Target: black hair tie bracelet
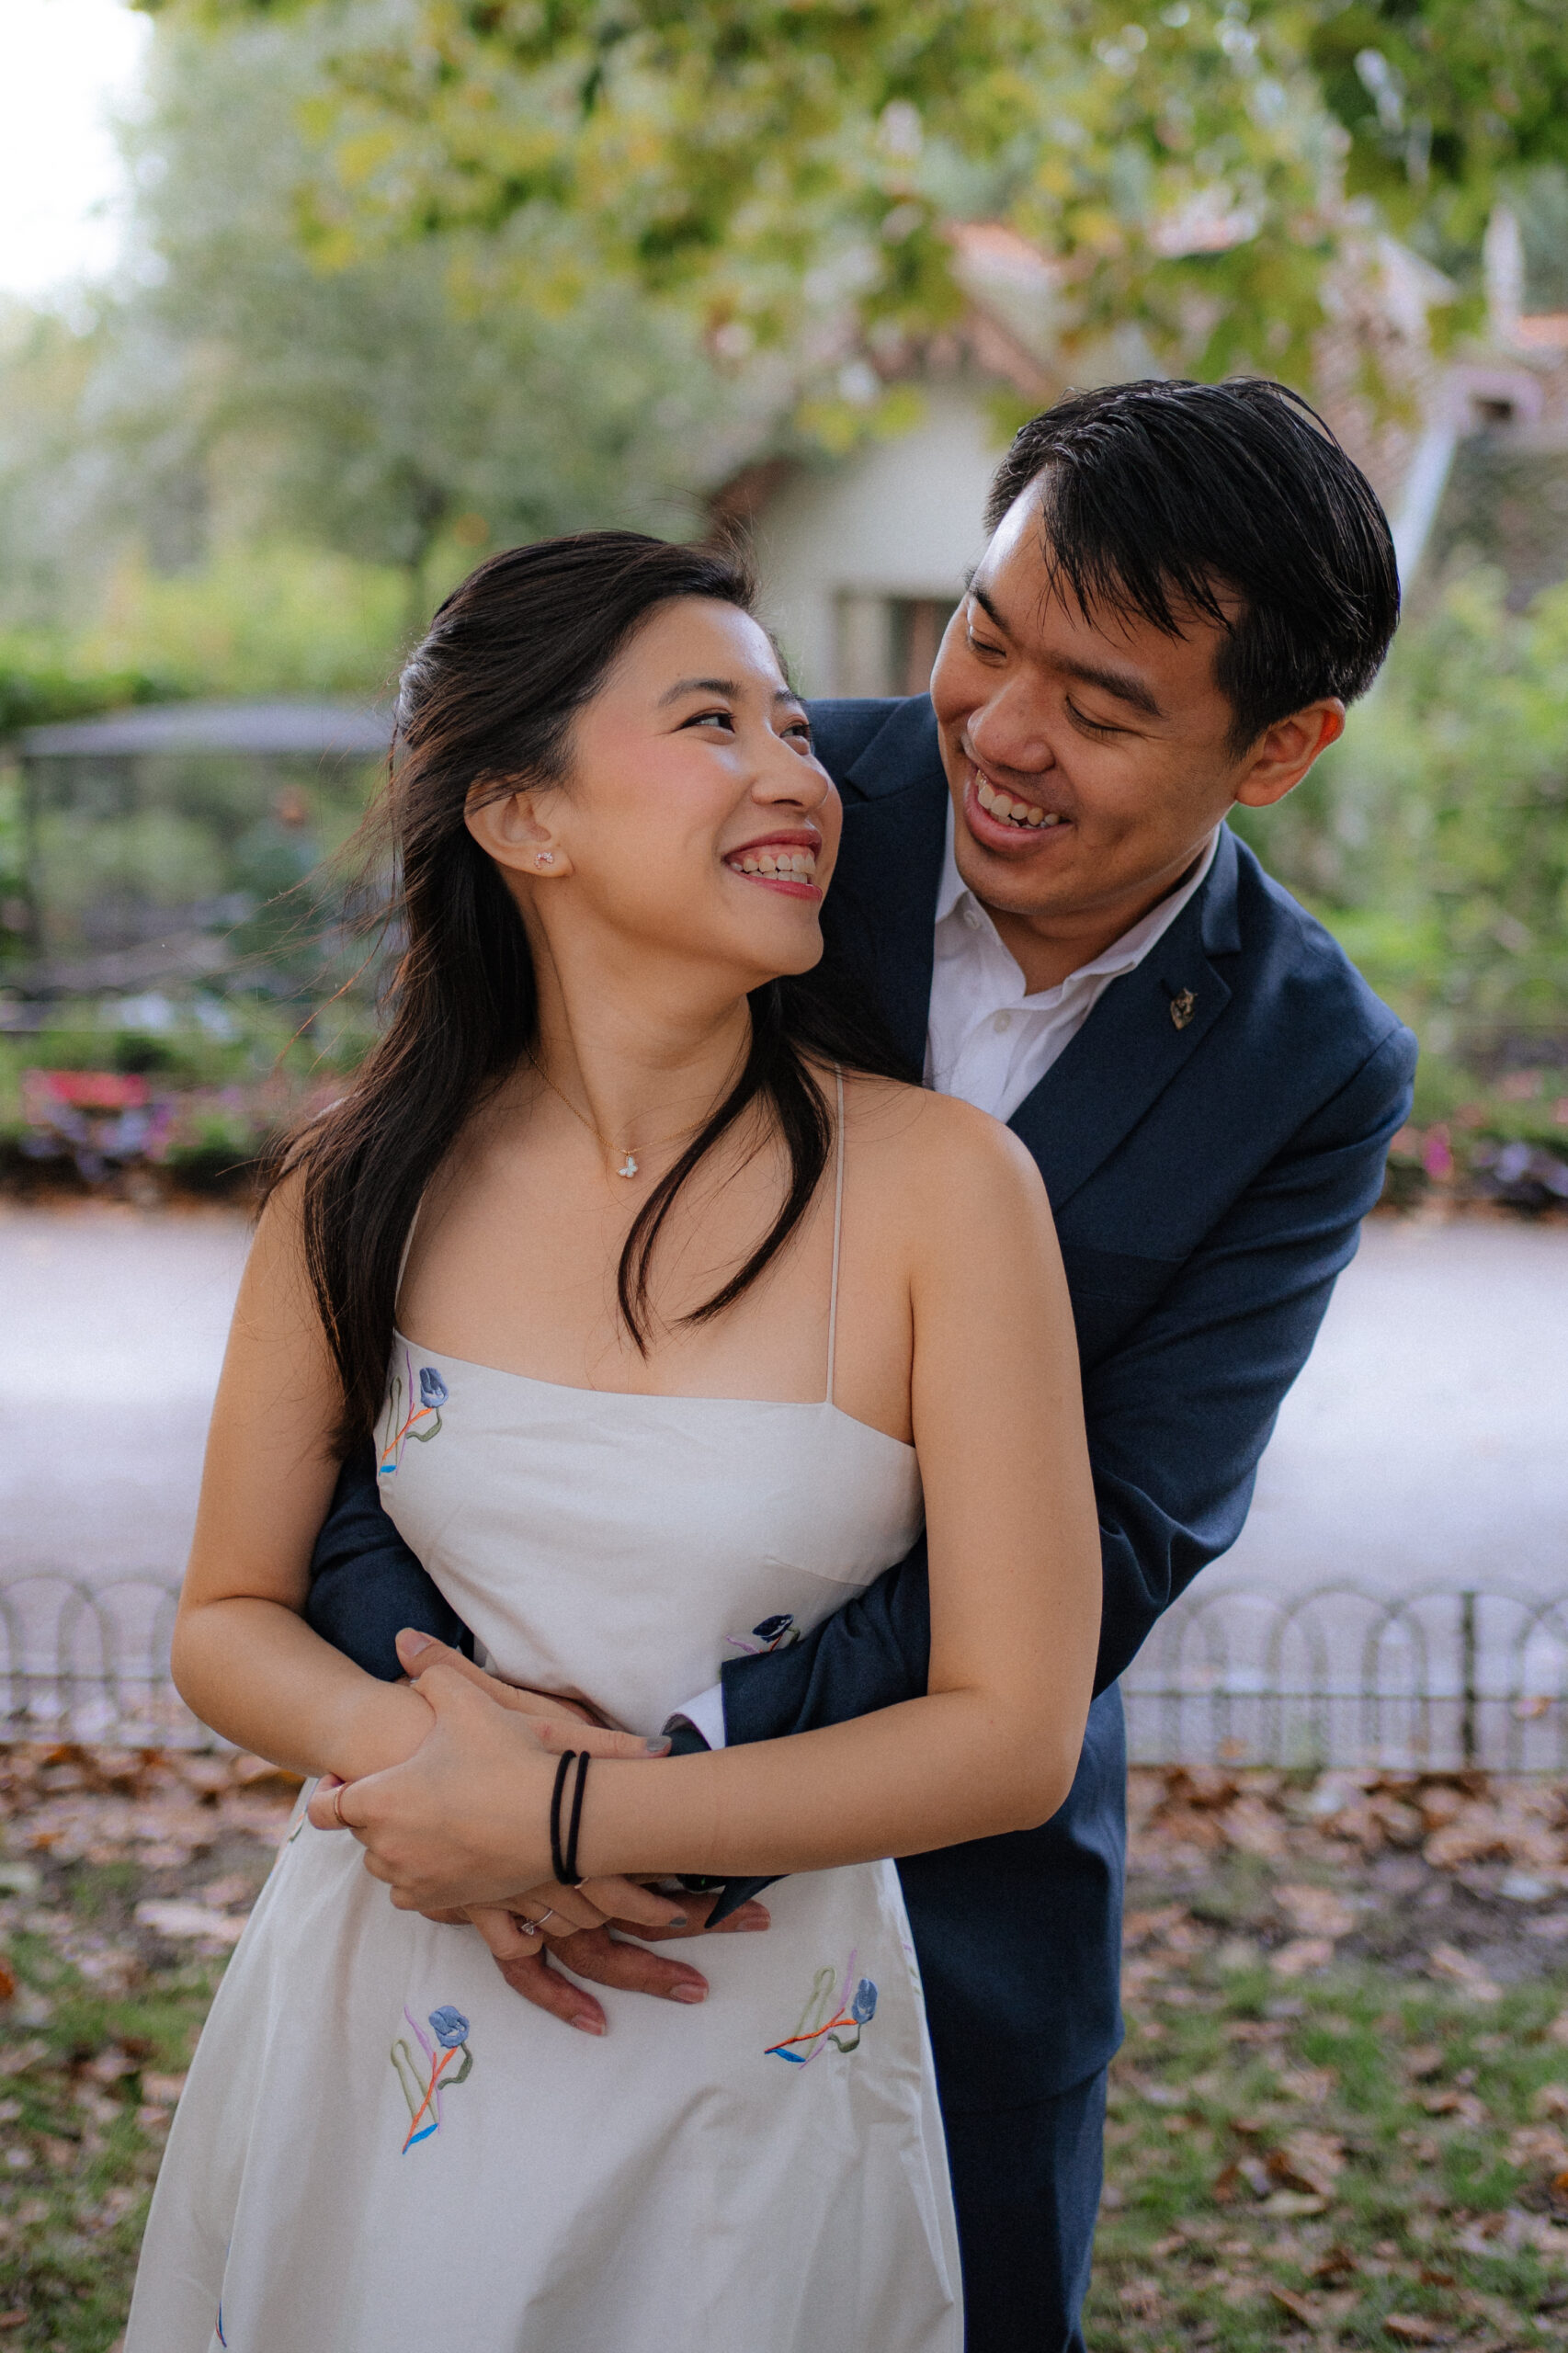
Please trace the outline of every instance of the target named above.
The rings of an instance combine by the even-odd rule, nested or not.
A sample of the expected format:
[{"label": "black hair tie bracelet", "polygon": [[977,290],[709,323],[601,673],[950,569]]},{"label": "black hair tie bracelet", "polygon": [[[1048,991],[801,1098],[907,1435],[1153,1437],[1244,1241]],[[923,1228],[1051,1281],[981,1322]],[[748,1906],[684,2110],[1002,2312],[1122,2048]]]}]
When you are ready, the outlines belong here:
[{"label": "black hair tie bracelet", "polygon": [[[557,1882],[573,1888],[582,1883],[582,1875],[577,1869],[579,1835],[587,1769],[590,1762],[589,1753],[566,1750],[560,1758],[552,1793],[550,1822],[552,1867]],[[568,1772],[574,1759],[578,1767],[564,1845],[562,1836],[562,1809]]]}]

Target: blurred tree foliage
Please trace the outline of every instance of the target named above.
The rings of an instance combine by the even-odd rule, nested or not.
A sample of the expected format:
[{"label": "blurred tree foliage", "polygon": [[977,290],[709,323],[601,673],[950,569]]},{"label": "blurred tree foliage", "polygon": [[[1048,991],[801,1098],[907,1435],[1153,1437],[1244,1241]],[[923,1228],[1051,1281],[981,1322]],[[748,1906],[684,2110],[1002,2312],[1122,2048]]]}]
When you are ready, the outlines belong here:
[{"label": "blurred tree foliage", "polygon": [[[1509,171],[1568,159],[1568,56],[1560,0],[1176,0],[1161,7],[1098,0],[403,0],[378,40],[338,30],[318,114],[325,165],[302,193],[301,226],[329,265],[451,228],[519,232],[530,297],[567,304],[583,292],[585,252],[695,310],[718,352],[738,361],[770,341],[814,346],[819,369],[805,416],[830,443],[879,400],[875,380],[833,381],[853,342],[892,362],[961,308],[944,226],[950,218],[1004,218],[1061,265],[1060,338],[1068,353],[1134,325],[1159,361],[1203,375],[1257,366],[1307,382],[1330,272],[1369,226],[1347,190],[1442,259],[1473,265],[1486,211]],[[334,0],[162,0],[209,20],[335,20]]]},{"label": "blurred tree foliage", "polygon": [[[1338,186],[1346,136],[1325,107],[1302,47],[1298,12],[1205,0],[1133,10],[1122,0],[403,0],[375,41],[341,28],[330,49],[330,88],[316,114],[325,163],[302,196],[302,224],[322,261],[333,267],[452,230],[513,236],[518,287],[545,308],[574,304],[606,265],[699,318],[714,352],[735,365],[771,344],[817,361],[808,420],[832,432],[835,408],[876,407],[876,378],[838,381],[847,351],[864,345],[888,368],[961,308],[945,225],[954,218],[1004,218],[1061,264],[1061,336],[1068,350],[1135,326],[1149,351],[1204,374],[1249,364],[1306,378],[1324,277],[1351,227]],[[206,20],[336,21],[333,8],[299,0],[172,0]]]},{"label": "blurred tree foliage", "polygon": [[1346,737],[1278,810],[1235,820],[1273,870],[1324,916],[1376,988],[1414,1022],[1428,1050],[1483,1063],[1528,1058],[1531,1040],[1560,1033],[1568,995],[1568,585],[1545,592],[1522,614],[1508,611],[1500,576],[1479,567],[1460,574],[1400,632],[1383,678],[1367,704],[1352,713]]},{"label": "blurred tree foliage", "polygon": [[1305,47],[1332,108],[1353,139],[1347,176],[1353,192],[1373,195],[1396,229],[1454,251],[1474,253],[1494,197],[1523,169],[1568,165],[1568,29],[1561,0],[1313,0]]},{"label": "blurred tree foliage", "polygon": [[[332,39],[389,39],[398,0],[359,0],[319,21],[162,24],[153,51],[147,106],[128,136],[137,188],[135,242],[126,279],[83,319],[14,319],[0,351],[7,394],[0,425],[0,523],[6,545],[0,609],[82,628],[83,580],[93,582],[91,636],[112,655],[170,639],[186,674],[236,686],[335,687],[383,674],[400,636],[422,623],[433,594],[492,545],[615,519],[679,529],[692,517],[692,483],[749,452],[756,404],[778,399],[770,379],[741,393],[711,366],[687,317],[629,300],[626,283],[603,273],[559,313],[519,297],[509,242],[460,231],[324,271],[296,234],[298,195],[322,159],[310,125]],[[328,581],[286,551],[323,547],[369,571]],[[395,572],[403,583],[389,611],[376,584]]]}]

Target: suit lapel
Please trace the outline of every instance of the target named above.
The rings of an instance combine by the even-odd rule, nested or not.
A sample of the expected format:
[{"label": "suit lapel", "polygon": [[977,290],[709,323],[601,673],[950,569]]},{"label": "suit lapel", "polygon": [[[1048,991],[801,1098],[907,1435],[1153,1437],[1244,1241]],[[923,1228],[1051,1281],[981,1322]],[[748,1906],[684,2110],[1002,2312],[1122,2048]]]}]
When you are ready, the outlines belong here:
[{"label": "suit lapel", "polygon": [[874,978],[882,1011],[913,1071],[923,1069],[934,961],[934,919],[945,850],[948,794],[929,700],[923,697],[902,704],[841,778],[846,819],[839,864],[826,904],[824,926],[845,957]]},{"label": "suit lapel", "polygon": [[1213,958],[1233,954],[1240,945],[1236,928],[1236,856],[1234,837],[1222,828],[1213,867],[1195,899],[1134,971],[1108,985],[1089,1018],[1008,1122],[1037,1159],[1055,1211],[1062,1207],[1119,1145],[1191,1058],[1229,1004],[1233,991]]}]

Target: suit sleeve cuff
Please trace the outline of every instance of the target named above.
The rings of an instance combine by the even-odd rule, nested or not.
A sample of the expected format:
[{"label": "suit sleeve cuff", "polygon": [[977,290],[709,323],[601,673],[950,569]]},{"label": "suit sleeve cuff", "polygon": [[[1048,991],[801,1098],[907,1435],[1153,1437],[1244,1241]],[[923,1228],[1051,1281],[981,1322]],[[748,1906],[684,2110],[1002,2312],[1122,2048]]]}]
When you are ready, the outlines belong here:
[{"label": "suit sleeve cuff", "polygon": [[726,1745],[722,1687],[721,1683],[715,1683],[701,1694],[685,1703],[672,1715],[665,1726],[666,1731],[676,1724],[684,1723],[694,1729],[712,1750],[723,1749]]}]

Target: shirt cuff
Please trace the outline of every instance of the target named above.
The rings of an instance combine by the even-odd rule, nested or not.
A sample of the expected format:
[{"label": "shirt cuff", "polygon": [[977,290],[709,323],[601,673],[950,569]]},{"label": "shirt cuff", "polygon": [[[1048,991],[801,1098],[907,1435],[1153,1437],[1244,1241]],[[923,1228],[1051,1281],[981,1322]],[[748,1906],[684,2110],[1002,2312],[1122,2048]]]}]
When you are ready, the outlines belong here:
[{"label": "shirt cuff", "polygon": [[726,1747],[726,1737],[722,1683],[715,1683],[701,1694],[683,1704],[669,1719],[669,1724],[684,1722],[699,1733],[712,1751]]}]

